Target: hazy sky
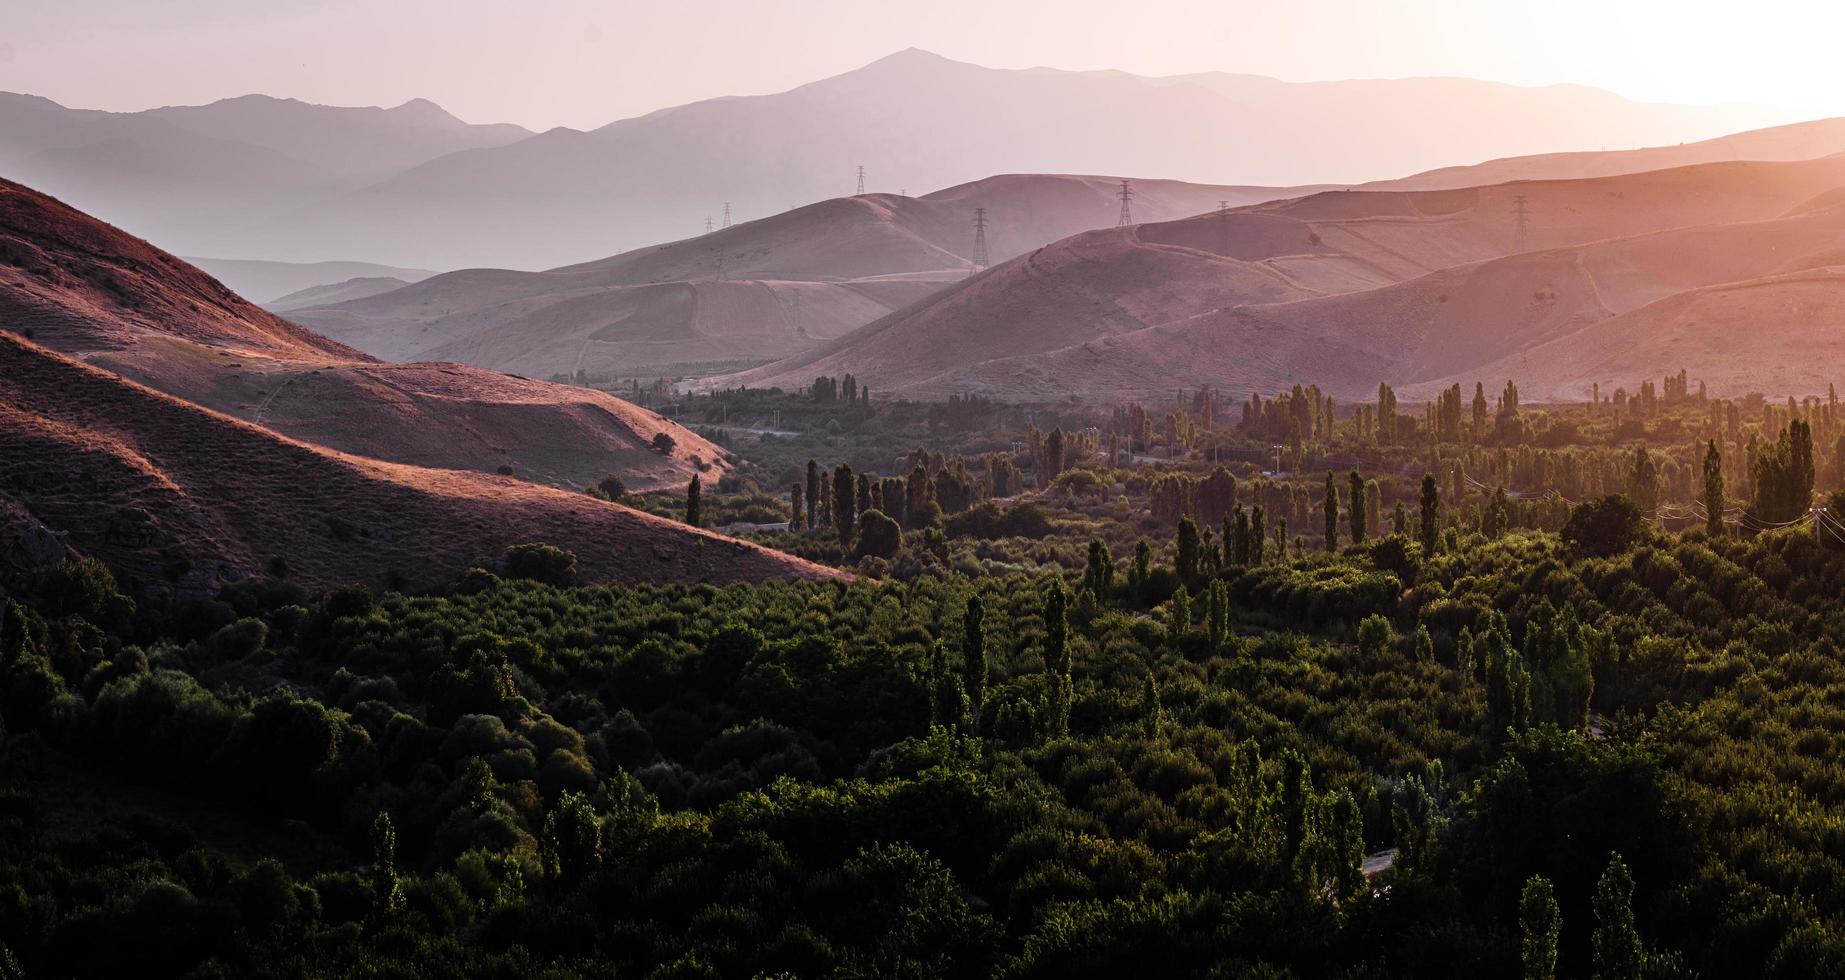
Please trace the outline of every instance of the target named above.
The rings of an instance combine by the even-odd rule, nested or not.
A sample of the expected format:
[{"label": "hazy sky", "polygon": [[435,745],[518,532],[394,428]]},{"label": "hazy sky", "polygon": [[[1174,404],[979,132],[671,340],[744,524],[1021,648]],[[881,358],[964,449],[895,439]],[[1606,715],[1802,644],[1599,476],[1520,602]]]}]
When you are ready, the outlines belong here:
[{"label": "hazy sky", "polygon": [[400,0],[0,0],[0,90],[31,92],[82,108],[135,109],[259,92],[333,104],[395,104],[414,97],[432,98],[468,121],[587,128],[662,107],[716,95],[768,93],[840,72],[912,45],[992,67],[1118,68],[1148,75],[1222,69],[1299,80],[1459,74],[1525,84],[1580,82],[1655,101],[1774,103],[1845,115],[1845,4],[1830,0],[1321,0],[1145,0],[1129,3],[1069,0]]}]

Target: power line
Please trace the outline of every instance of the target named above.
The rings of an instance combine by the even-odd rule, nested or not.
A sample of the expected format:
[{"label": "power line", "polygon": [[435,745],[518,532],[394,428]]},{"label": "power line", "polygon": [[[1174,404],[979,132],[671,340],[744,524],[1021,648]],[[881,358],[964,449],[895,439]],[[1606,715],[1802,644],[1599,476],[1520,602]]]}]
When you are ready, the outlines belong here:
[{"label": "power line", "polygon": [[974,226],[975,232],[971,264],[973,273],[987,267],[989,263],[988,243],[986,238],[987,218],[987,208],[977,206],[974,210]]},{"label": "power line", "polygon": [[1120,183],[1120,188],[1118,193],[1120,208],[1117,227],[1124,227],[1133,224],[1130,203],[1133,194],[1129,181],[1124,179]]}]

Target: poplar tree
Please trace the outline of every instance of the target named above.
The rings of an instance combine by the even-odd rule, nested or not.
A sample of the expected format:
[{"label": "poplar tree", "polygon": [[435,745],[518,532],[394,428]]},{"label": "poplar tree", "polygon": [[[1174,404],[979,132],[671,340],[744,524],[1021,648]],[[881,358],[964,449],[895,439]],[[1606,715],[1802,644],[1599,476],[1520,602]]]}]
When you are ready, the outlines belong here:
[{"label": "poplar tree", "polygon": [[1324,495],[1322,505],[1324,526],[1325,550],[1336,551],[1338,547],[1338,515],[1339,507],[1337,491],[1332,472],[1329,471],[1326,476]]},{"label": "poplar tree", "polygon": [[1425,559],[1435,553],[1438,539],[1440,502],[1438,485],[1434,476],[1426,473],[1423,478],[1421,489],[1419,535]]},{"label": "poplar tree", "polygon": [[375,817],[370,830],[372,857],[371,875],[374,916],[378,919],[386,918],[401,909],[404,901],[402,885],[395,867],[395,832],[393,822],[388,812],[380,811]]},{"label": "poplar tree", "polygon": [[1201,542],[1198,527],[1190,517],[1182,517],[1178,523],[1175,553],[1176,571],[1181,581],[1188,584],[1194,583],[1198,580],[1201,556]]},{"label": "poplar tree", "polygon": [[1367,518],[1366,495],[1367,491],[1364,478],[1354,469],[1349,475],[1350,490],[1348,508],[1348,518],[1351,539],[1354,545],[1362,545],[1367,539]]},{"label": "poplar tree", "polygon": [[988,664],[984,628],[984,603],[977,593],[969,596],[965,607],[963,623],[962,659],[963,684],[970,706],[971,714],[977,726],[983,704],[988,672]]},{"label": "poplar tree", "polygon": [[1047,730],[1054,736],[1061,736],[1067,733],[1071,698],[1071,667],[1068,647],[1067,594],[1061,579],[1053,578],[1046,596],[1043,617],[1045,622],[1044,661],[1049,681],[1049,701],[1047,715]]},{"label": "poplar tree", "polygon": [[814,458],[807,461],[805,489],[806,527],[811,528],[817,527],[817,509],[821,495],[821,480],[820,469]]},{"label": "poplar tree", "polygon": [[1224,580],[1213,581],[1207,600],[1207,628],[1211,646],[1215,650],[1221,650],[1228,636],[1229,610],[1228,587]]},{"label": "poplar tree", "polygon": [[852,471],[847,464],[839,464],[834,470],[833,521],[841,542],[848,543],[852,540],[855,530],[856,482]]},{"label": "poplar tree", "polygon": [[1521,954],[1523,980],[1554,980],[1561,919],[1551,883],[1543,876],[1531,876],[1523,887],[1520,903],[1520,917],[1522,933]]},{"label": "poplar tree", "polygon": [[1724,517],[1725,500],[1724,481],[1720,454],[1713,440],[1708,443],[1703,462],[1703,503],[1706,510],[1706,532],[1713,538],[1721,538],[1725,532]]},{"label": "poplar tree", "polygon": [[1112,588],[1113,567],[1111,554],[1105,542],[1099,539],[1092,539],[1088,547],[1088,557],[1084,584],[1096,597],[1099,602],[1106,602]]},{"label": "poplar tree", "polygon": [[1635,924],[1631,905],[1633,879],[1618,852],[1611,855],[1609,864],[1598,882],[1594,899],[1596,926],[1593,936],[1593,980],[1639,980],[1644,963],[1644,952]]},{"label": "poplar tree", "polygon": [[695,474],[690,481],[687,492],[684,521],[688,526],[697,527],[702,525],[701,477]]}]

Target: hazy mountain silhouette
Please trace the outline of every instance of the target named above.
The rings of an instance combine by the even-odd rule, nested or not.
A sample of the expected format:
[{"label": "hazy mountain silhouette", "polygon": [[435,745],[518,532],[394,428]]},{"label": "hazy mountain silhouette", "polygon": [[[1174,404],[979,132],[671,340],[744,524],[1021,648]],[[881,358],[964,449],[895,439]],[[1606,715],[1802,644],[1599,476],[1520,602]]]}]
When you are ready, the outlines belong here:
[{"label": "hazy mountain silhouette", "polygon": [[1579,85],[1532,88],[1446,78],[1298,83],[1221,72],[1153,79],[1114,71],[994,70],[910,49],[844,74],[773,95],[711,99],[623,120],[590,132],[559,129],[523,138],[515,128],[465,126],[426,102],[389,109],[331,109],[260,97],[126,115],[69,110],[31,97],[0,98],[0,174],[33,183],[167,247],[188,253],[298,261],[356,258],[407,266],[545,268],[694,234],[729,201],[738,219],[769,215],[852,191],[856,166],[866,167],[869,191],[920,192],[1004,173],[1112,173],[1222,184],[1349,183],[1523,153],[1672,144],[1786,119],[1772,109],[1641,104]]}]

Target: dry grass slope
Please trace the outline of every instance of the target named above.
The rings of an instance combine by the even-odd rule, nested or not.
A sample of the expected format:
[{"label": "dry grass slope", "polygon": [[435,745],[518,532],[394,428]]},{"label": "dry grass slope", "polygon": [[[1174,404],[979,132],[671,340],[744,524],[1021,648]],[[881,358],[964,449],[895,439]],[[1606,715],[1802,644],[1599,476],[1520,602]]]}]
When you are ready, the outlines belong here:
[{"label": "dry grass slope", "polygon": [[0,333],[0,496],[68,537],[78,552],[105,560],[124,577],[142,583],[204,584],[266,570],[272,557],[285,555],[289,577],[313,587],[356,581],[379,586],[394,577],[413,587],[439,586],[479,558],[495,557],[512,544],[542,540],[576,552],[583,580],[618,582],[728,582],[827,577],[830,571],[795,558],[577,494],[485,474],[418,468],[333,452],[209,411],[59,355],[11,334]]}]

